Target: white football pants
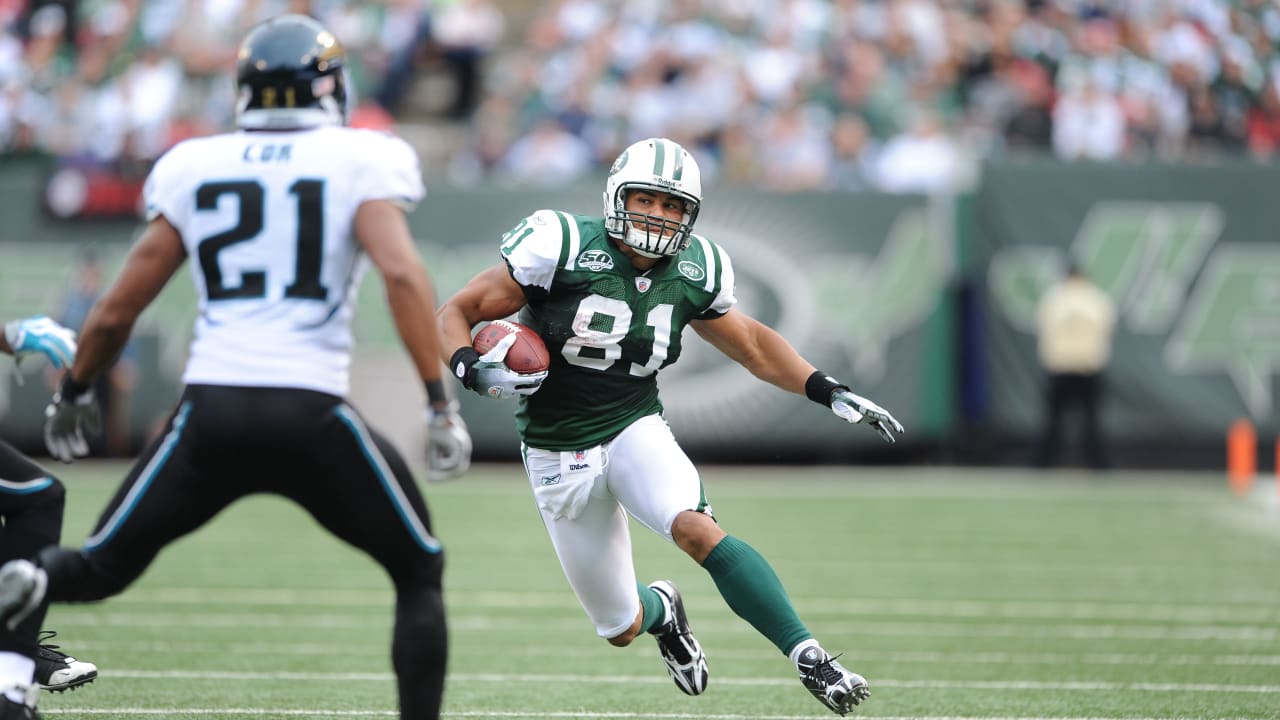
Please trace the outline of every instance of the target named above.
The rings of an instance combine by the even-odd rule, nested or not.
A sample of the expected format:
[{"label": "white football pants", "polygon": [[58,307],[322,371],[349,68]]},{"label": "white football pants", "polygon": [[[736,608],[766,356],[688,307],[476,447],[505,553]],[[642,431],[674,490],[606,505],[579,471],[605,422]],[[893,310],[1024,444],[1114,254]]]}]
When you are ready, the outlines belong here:
[{"label": "white football pants", "polygon": [[[682,511],[699,509],[702,498],[702,486],[697,470],[676,441],[665,420],[656,414],[639,419],[603,447],[602,470],[596,475],[589,500],[576,518],[558,517],[540,505],[539,510],[565,574],[580,603],[602,638],[616,637],[632,625],[640,609],[627,514],[673,543],[671,530],[675,517]],[[527,447],[523,449],[526,470],[534,490],[562,470],[562,453]]]}]

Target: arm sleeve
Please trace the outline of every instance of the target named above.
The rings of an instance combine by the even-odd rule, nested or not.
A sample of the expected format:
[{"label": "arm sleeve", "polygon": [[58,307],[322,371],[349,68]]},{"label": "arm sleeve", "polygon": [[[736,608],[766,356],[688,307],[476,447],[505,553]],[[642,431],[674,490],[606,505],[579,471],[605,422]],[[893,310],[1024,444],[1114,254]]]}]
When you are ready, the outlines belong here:
[{"label": "arm sleeve", "polygon": [[155,164],[144,183],[143,194],[146,221],[151,222],[162,215],[175,227],[183,227],[186,219],[192,211],[193,195],[186,188],[181,179],[187,146],[179,144],[164,154]]},{"label": "arm sleeve", "polygon": [[710,290],[712,297],[706,309],[699,315],[699,319],[713,319],[724,315],[738,302],[735,293],[735,276],[733,266],[729,256],[721,247],[708,241],[703,240],[708,271],[711,281]]},{"label": "arm sleeve", "polygon": [[530,289],[537,288],[544,292],[550,290],[556,271],[561,264],[567,241],[568,232],[566,223],[573,221],[552,210],[540,210],[522,220],[515,228],[503,235],[500,251],[509,268],[512,277],[528,294]]},{"label": "arm sleeve", "polygon": [[370,132],[366,157],[368,161],[364,166],[353,188],[355,195],[353,199],[355,205],[372,200],[390,200],[407,212],[413,210],[426,194],[417,154],[411,146],[402,139],[390,135]]}]

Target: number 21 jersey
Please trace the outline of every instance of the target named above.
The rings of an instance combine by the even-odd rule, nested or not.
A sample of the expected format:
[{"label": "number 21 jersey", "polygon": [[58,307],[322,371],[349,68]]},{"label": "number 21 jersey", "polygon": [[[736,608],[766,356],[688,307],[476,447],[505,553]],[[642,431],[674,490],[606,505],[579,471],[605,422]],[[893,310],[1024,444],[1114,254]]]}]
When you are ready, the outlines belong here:
[{"label": "number 21 jersey", "polygon": [[368,264],[352,232],[356,210],[364,201],[386,199],[410,211],[425,194],[416,153],[402,140],[380,132],[335,126],[285,132],[237,132],[189,140],[174,147],[157,162],[143,189],[148,221],[162,215],[182,235],[198,300],[198,316],[184,383],[305,388],[342,396],[349,390],[349,370],[353,340],[350,327],[358,284]]}]

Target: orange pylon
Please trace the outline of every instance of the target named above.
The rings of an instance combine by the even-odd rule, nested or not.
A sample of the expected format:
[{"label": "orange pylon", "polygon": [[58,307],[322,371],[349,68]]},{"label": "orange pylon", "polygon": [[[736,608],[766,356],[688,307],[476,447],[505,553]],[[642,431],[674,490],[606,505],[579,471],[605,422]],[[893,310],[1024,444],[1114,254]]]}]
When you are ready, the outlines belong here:
[{"label": "orange pylon", "polygon": [[1227,439],[1227,466],[1229,485],[1234,494],[1242,495],[1248,492],[1256,479],[1257,453],[1255,428],[1249,420],[1242,418],[1231,424]]}]

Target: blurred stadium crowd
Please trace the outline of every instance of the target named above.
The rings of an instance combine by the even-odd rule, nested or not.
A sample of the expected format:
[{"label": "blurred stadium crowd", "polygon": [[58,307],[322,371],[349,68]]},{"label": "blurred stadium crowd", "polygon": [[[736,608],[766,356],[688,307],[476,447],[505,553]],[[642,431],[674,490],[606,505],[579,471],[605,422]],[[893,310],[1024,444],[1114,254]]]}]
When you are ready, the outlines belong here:
[{"label": "blurred stadium crowd", "polygon": [[[426,172],[458,182],[562,183],[595,173],[634,138],[661,135],[686,143],[713,181],[791,191],[808,189],[930,191],[964,181],[982,156],[1049,153],[1068,159],[1209,161],[1232,156],[1271,160],[1280,144],[1280,0],[549,0],[384,0],[377,2],[245,0],[0,0],[0,146],[8,153],[36,152],[86,164],[147,163],[180,139],[232,127],[234,44],[252,23],[279,12],[307,12],[330,26],[351,53],[356,125],[442,128],[446,150],[424,153],[443,161]],[[447,101],[421,102],[445,89]]]}]

